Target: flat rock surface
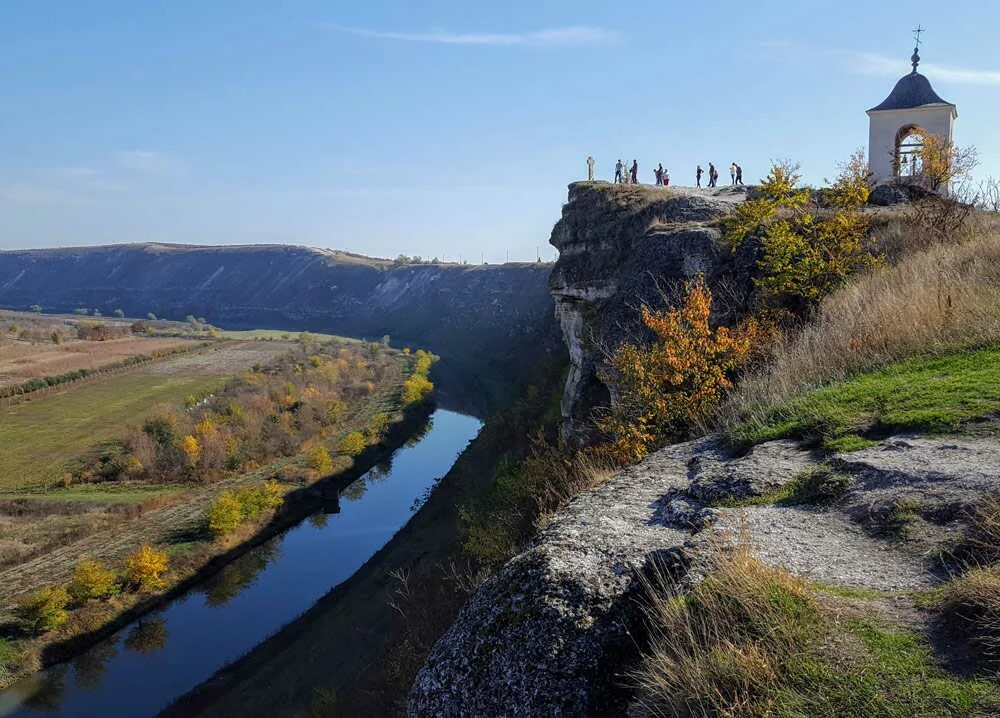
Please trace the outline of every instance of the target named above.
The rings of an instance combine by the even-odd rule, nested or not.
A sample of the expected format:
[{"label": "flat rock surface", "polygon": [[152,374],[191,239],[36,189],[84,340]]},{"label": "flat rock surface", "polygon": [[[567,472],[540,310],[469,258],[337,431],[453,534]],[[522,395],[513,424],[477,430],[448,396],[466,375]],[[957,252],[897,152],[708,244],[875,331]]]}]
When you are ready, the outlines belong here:
[{"label": "flat rock surface", "polygon": [[912,589],[929,586],[935,580],[921,559],[901,549],[891,542],[872,537],[860,526],[836,511],[822,511],[812,507],[761,506],[726,512],[728,521],[744,522],[759,558],[769,565],[780,567],[813,581],[852,587],[889,591]]},{"label": "flat rock surface", "polygon": [[[414,716],[561,716],[626,714],[629,697],[622,674],[637,657],[635,634],[643,629],[637,600],[638,576],[655,562],[668,567],[686,584],[695,581],[709,553],[738,535],[749,537],[760,559],[817,582],[892,592],[931,586],[937,581],[930,549],[959,534],[968,509],[1000,486],[1000,442],[991,438],[926,438],[899,436],[865,450],[834,457],[826,462],[846,477],[844,495],[829,505],[753,505],[754,501],[819,466],[816,455],[790,441],[763,443],[743,458],[727,458],[713,437],[666,447],[577,497],[556,515],[527,551],[513,559],[474,594],[454,625],[438,642],[412,688],[408,711]],[[889,534],[879,529],[881,511],[905,501],[914,532]],[[742,501],[750,505],[722,509],[711,504]]]}]

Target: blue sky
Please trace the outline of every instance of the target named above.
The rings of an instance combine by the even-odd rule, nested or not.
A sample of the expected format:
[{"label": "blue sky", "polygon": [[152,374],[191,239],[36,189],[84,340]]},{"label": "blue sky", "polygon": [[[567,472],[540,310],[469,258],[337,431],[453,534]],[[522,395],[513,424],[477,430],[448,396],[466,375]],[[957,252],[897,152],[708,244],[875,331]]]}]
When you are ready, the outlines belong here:
[{"label": "blue sky", "polygon": [[1000,175],[1000,63],[995,50],[1000,4],[953,0],[944,14],[934,2],[715,2],[539,0],[485,3],[462,0],[393,2],[146,0],[0,0],[0,248],[158,241],[205,243],[279,242],[338,248],[379,256],[415,255],[495,261],[554,256],[546,241],[565,197],[567,183],[584,175],[586,154],[597,157],[599,176],[610,176],[616,158],[637,159],[645,182],[658,161],[670,169],[675,183],[691,183],[695,163],[740,161],[749,181],[760,177],[774,157],[798,160],[810,182],[834,175],[836,163],[867,142],[867,108],[880,102],[909,67],[912,27],[925,25],[922,69],[941,95],[959,107],[955,141],[979,147],[982,174]]}]

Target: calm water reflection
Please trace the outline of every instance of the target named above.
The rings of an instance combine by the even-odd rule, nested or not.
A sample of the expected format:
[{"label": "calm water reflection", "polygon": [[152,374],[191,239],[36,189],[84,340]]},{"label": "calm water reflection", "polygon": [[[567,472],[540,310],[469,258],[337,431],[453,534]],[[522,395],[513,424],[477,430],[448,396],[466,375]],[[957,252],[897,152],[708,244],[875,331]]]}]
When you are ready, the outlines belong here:
[{"label": "calm water reflection", "polygon": [[130,716],[153,715],[306,610],[330,589],[348,578],[375,552],[385,544],[405,522],[436,480],[444,475],[481,426],[479,420],[439,408],[431,417],[430,425],[387,460],[345,489],[337,505],[330,507],[232,562],[222,571],[157,612],[145,616],[67,664],[60,665],[20,683],[0,696],[0,712],[4,715]]}]

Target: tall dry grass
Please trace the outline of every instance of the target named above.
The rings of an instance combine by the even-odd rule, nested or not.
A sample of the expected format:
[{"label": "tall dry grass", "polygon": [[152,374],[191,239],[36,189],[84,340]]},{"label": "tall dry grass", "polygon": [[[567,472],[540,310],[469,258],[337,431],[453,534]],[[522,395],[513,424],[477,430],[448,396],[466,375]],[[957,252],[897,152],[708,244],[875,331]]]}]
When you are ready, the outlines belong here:
[{"label": "tall dry grass", "polygon": [[651,631],[649,648],[644,652],[642,663],[632,676],[638,688],[638,702],[648,715],[675,718],[698,718],[712,716],[740,716],[744,718],[762,718],[771,715],[772,695],[787,673],[787,663],[816,643],[820,615],[805,581],[786,572],[765,565],[755,557],[748,541],[743,538],[733,550],[720,550],[711,574],[688,595],[682,597],[664,576],[654,576],[648,583],[647,621]]},{"label": "tall dry grass", "polygon": [[903,253],[897,263],[889,265],[861,277],[824,299],[814,320],[798,332],[779,341],[761,368],[745,377],[720,408],[716,427],[726,432],[747,421],[763,420],[770,409],[800,392],[909,357],[946,352],[1000,342],[1000,227],[985,218],[974,236],[960,243],[934,245]]}]

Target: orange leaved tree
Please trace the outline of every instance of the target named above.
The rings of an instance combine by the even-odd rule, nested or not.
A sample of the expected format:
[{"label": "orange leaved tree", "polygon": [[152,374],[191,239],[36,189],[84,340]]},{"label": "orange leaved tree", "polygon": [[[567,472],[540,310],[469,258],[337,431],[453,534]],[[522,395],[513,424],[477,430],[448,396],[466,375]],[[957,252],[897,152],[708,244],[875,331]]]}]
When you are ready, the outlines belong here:
[{"label": "orange leaved tree", "polygon": [[602,379],[612,385],[616,398],[614,405],[598,422],[598,427],[610,437],[609,451],[617,462],[630,463],[639,459],[657,443],[682,436],[697,422],[715,409],[726,391],[732,387],[731,373],[748,359],[762,337],[762,329],[752,317],[734,328],[721,326],[713,329],[709,322],[713,294],[700,278],[688,286],[683,306],[666,310],[652,310],[645,305],[641,309],[643,323],[655,334],[655,341],[648,346],[626,343],[618,347],[607,360],[610,369]]}]

